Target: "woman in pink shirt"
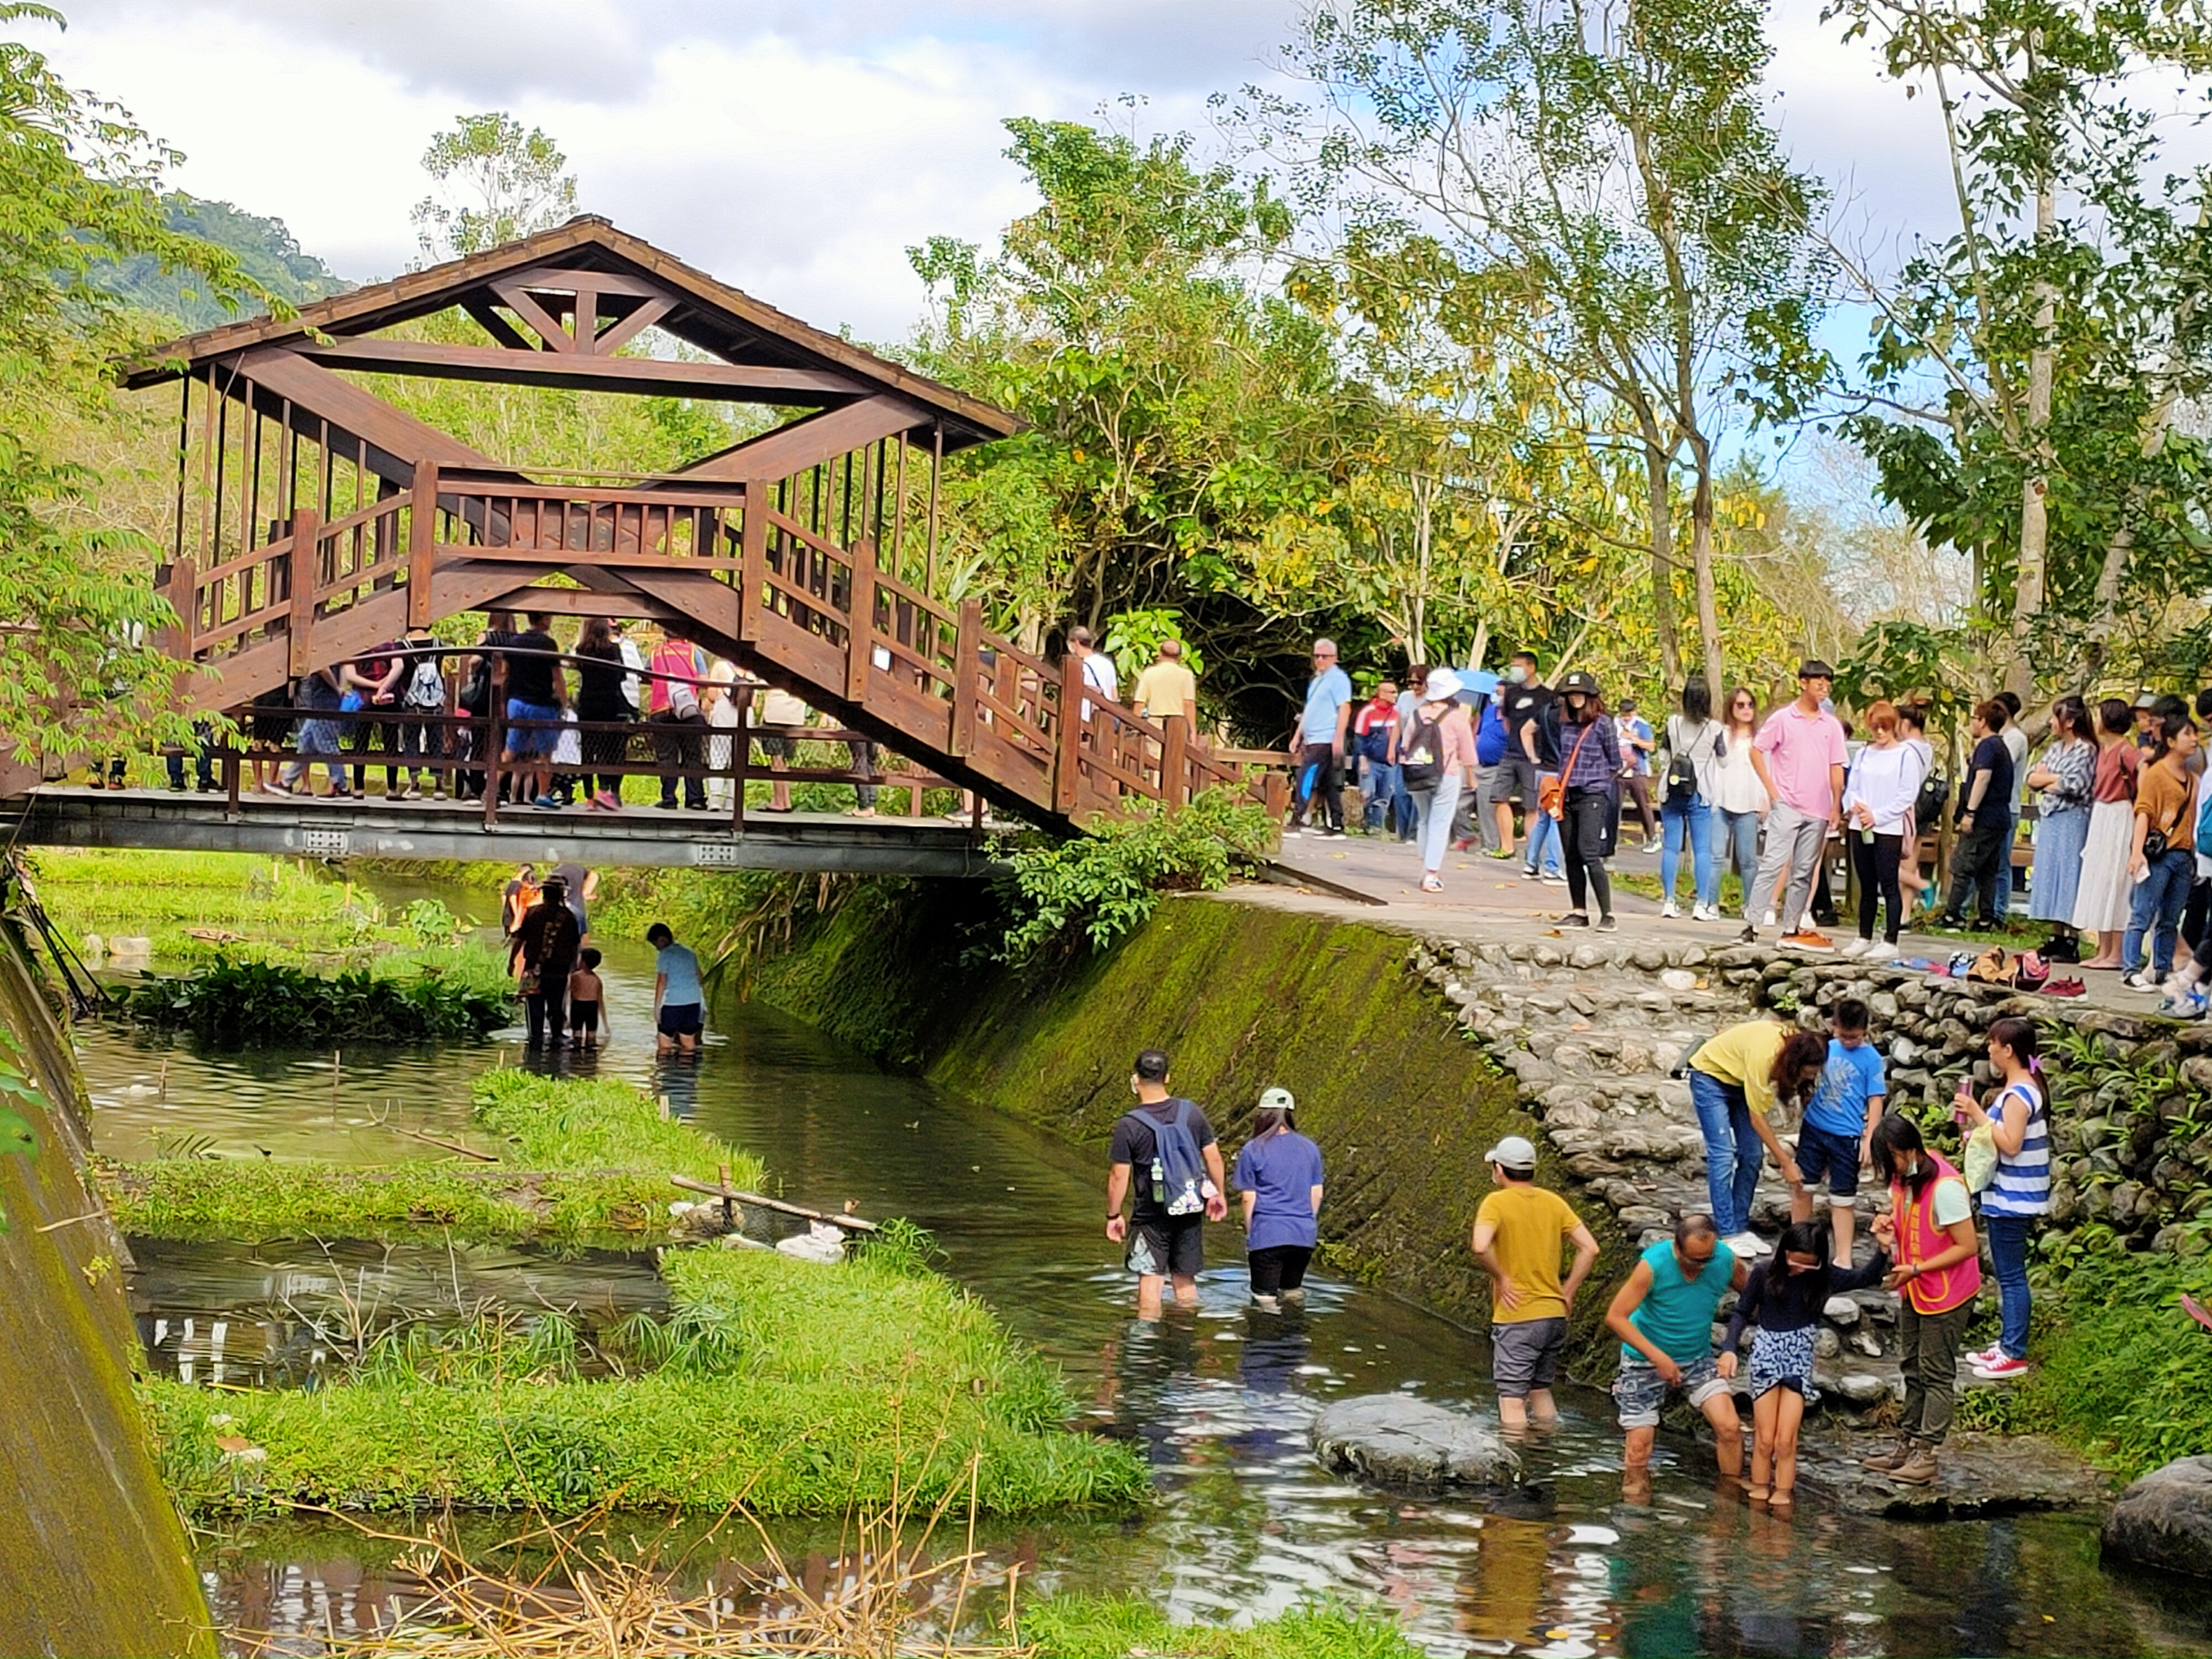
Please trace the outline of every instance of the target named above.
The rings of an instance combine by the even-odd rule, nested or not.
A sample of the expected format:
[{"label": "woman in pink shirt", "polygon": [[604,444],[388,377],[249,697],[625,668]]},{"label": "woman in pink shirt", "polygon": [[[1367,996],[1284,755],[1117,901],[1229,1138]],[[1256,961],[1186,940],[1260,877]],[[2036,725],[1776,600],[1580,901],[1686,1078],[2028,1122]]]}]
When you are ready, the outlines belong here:
[{"label": "woman in pink shirt", "polygon": [[1474,735],[1465,706],[1457,700],[1462,687],[1459,676],[1446,668],[1431,672],[1422,690],[1422,701],[1408,711],[1399,735],[1398,756],[1405,787],[1419,813],[1424,868],[1422,891],[1442,892],[1441,865],[1449,842],[1456,805],[1463,788],[1471,783],[1477,763]]}]

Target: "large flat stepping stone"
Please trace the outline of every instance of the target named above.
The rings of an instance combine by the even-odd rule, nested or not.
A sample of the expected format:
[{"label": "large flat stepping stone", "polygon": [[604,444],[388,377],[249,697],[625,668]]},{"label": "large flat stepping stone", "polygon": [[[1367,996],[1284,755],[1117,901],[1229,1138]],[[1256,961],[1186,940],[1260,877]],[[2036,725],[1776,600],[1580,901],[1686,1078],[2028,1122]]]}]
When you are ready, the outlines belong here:
[{"label": "large flat stepping stone", "polygon": [[1335,1402],[1316,1415],[1309,1435],[1317,1459],[1329,1470],[1386,1483],[1423,1486],[1510,1484],[1518,1479],[1521,1460],[1491,1425],[1471,1415],[1399,1394],[1363,1395]]},{"label": "large flat stepping stone", "polygon": [[1962,1518],[2033,1511],[2075,1510],[2100,1509],[2110,1495],[2111,1481],[2077,1455],[2045,1437],[1954,1431],[1938,1454],[1940,1472],[1936,1481],[1922,1487],[1899,1483],[1861,1466],[1860,1458],[1894,1445],[1895,1434],[1834,1427],[1814,1431],[1809,1424],[1800,1442],[1800,1486],[1818,1492],[1844,1512],[1917,1519]]},{"label": "large flat stepping stone", "polygon": [[2123,1492],[2104,1523],[2102,1540],[2106,1553],[2135,1564],[2212,1578],[2212,1456],[2198,1455],[2179,1459],[2138,1479]]}]

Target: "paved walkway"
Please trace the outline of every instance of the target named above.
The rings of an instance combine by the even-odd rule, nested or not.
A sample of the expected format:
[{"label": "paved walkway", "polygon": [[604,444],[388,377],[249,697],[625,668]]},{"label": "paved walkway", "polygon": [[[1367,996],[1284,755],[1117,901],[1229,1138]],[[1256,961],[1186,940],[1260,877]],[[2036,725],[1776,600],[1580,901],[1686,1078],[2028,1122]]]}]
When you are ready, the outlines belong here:
[{"label": "paved walkway", "polygon": [[[1506,941],[1559,936],[1559,918],[1570,908],[1566,888],[1526,880],[1519,858],[1498,861],[1476,853],[1447,854],[1441,895],[1419,891],[1419,858],[1413,845],[1379,836],[1349,835],[1340,840],[1295,836],[1284,841],[1274,883],[1241,884],[1232,890],[1240,901],[1310,913],[1330,915],[1410,933],[1459,932],[1472,939]],[[1715,923],[1662,918],[1659,902],[1615,884],[1615,911],[1620,928],[1614,940],[1650,939],[1717,949],[1735,944],[1743,922],[1733,914]],[[2055,1008],[2087,1005],[2138,1014],[2154,1012],[2157,998],[2121,989],[2117,974],[2060,966],[2053,977],[2082,979],[2088,990],[2085,999],[2046,999]],[[1966,946],[1955,937],[1907,930],[1899,955],[1943,961]],[[1614,872],[1656,876],[1658,859],[1626,842],[1609,866]],[[1830,934],[1840,944],[1856,931],[1848,922]],[[1763,929],[1762,942],[1773,945],[1778,929]],[[1808,954],[1807,962],[1837,961],[1840,957]],[[1297,884],[1297,877],[1311,878],[1311,886]]]}]

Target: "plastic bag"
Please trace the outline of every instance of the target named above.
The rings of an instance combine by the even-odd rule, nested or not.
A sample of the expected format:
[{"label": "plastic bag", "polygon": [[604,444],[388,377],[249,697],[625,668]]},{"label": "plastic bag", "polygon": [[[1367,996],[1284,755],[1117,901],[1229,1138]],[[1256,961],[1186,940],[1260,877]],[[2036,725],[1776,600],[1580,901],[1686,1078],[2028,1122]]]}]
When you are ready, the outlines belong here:
[{"label": "plastic bag", "polygon": [[1970,1194],[1978,1194],[1986,1191],[1993,1183],[1998,1164],[1998,1153],[1994,1143],[1993,1129],[1990,1122],[1984,1121],[1974,1127],[1966,1136],[1964,1146],[1962,1174]]}]

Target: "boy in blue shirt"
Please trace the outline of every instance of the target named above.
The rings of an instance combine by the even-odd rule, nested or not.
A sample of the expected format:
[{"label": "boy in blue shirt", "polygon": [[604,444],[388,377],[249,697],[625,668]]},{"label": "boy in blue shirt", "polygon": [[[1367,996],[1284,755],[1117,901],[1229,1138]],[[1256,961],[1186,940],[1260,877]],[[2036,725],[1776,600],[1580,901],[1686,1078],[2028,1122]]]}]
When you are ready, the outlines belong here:
[{"label": "boy in blue shirt", "polygon": [[1839,1268],[1850,1267],[1859,1170],[1869,1161],[1870,1136],[1884,1113],[1887,1079],[1882,1056],[1868,1040],[1869,1008],[1863,1000],[1844,997],[1832,1005],[1828,1058],[1805,1113],[1795,1151],[1808,1200],[1813,1188],[1826,1180],[1833,1242],[1832,1260]]}]

